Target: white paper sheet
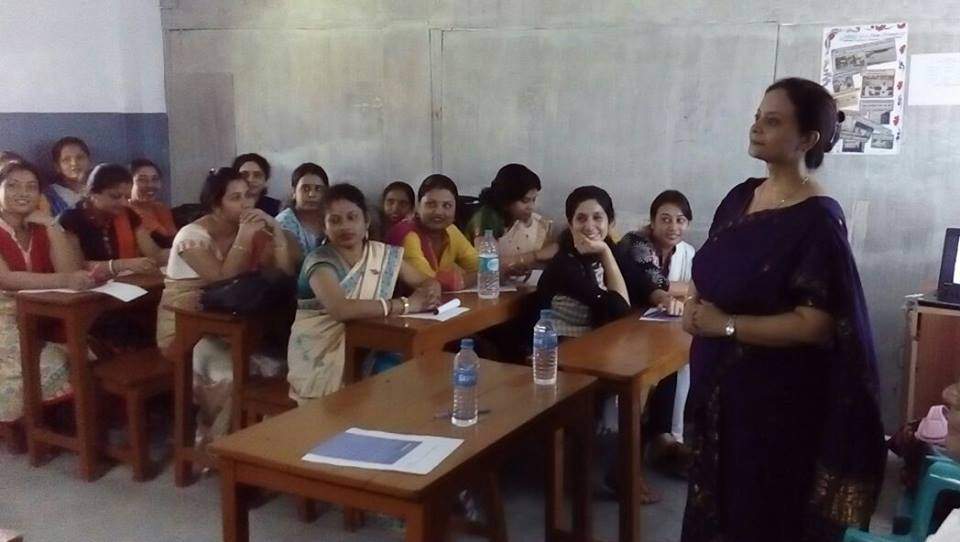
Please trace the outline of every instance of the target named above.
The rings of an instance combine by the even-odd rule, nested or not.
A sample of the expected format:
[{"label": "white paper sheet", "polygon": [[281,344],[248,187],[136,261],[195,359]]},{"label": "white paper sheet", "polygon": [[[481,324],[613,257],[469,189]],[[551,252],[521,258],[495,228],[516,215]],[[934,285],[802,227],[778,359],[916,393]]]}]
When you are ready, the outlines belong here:
[{"label": "white paper sheet", "polygon": [[544,271],[540,269],[536,269],[531,271],[530,275],[525,282],[526,285],[536,287]]},{"label": "white paper sheet", "polygon": [[664,322],[674,322],[679,320],[680,316],[672,316],[662,309],[654,307],[647,310],[640,318],[641,321]]},{"label": "white paper sheet", "polygon": [[910,72],[909,105],[960,105],[960,52],[956,53],[915,54],[910,57]]},{"label": "white paper sheet", "polygon": [[401,315],[401,317],[408,318],[432,320],[443,322],[449,320],[470,310],[468,307],[457,307],[438,314],[430,312],[418,313]]},{"label": "white paper sheet", "polygon": [[454,298],[447,302],[442,304],[434,309],[432,312],[435,314],[440,314],[456,308],[461,306],[461,300],[458,298]]},{"label": "white paper sheet", "polygon": [[147,290],[135,285],[116,281],[108,281],[108,282],[96,288],[91,289],[90,291],[102,293],[120,300],[124,302],[128,302],[138,298],[146,294]]},{"label": "white paper sheet", "polygon": [[[459,290],[448,292],[452,294],[469,293],[478,293],[478,289],[475,285],[474,287],[466,289]],[[516,292],[518,287],[510,285],[505,285],[501,284],[499,292]]]},{"label": "white paper sheet", "polygon": [[[138,298],[146,294],[147,290],[135,285],[114,281],[110,281],[100,286],[86,291],[89,292],[97,292],[105,294],[124,302],[128,302]],[[42,293],[46,292],[69,293],[82,293],[78,290],[62,288],[55,289],[45,289],[21,290],[20,293]]]},{"label": "white paper sheet", "polygon": [[[350,428],[343,433],[364,437],[372,437],[376,439],[383,439],[379,444],[408,443],[416,443],[414,447],[398,458],[393,459],[389,462],[375,462],[354,460],[342,457],[342,452],[336,457],[315,454],[313,450],[302,457],[303,461],[349,467],[390,471],[423,475],[428,474],[461,445],[464,440],[442,437],[392,433],[354,428]],[[356,455],[361,455],[369,450],[358,449]],[[324,447],[322,442],[315,450]]]}]

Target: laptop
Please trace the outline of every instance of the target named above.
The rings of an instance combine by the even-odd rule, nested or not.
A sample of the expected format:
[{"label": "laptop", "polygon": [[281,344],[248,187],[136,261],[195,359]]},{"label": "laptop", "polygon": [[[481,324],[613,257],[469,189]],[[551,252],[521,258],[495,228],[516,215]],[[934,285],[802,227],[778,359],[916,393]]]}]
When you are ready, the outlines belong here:
[{"label": "laptop", "polygon": [[945,237],[938,284],[938,290],[936,294],[926,294],[918,298],[917,302],[924,305],[960,310],[960,249],[960,228],[947,228]]}]

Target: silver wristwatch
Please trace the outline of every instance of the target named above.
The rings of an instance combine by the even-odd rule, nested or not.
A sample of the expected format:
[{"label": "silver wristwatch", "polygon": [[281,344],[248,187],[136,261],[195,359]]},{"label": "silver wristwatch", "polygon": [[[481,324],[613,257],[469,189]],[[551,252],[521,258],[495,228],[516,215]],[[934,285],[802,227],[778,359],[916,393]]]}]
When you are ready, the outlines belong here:
[{"label": "silver wristwatch", "polygon": [[726,323],[724,330],[724,335],[731,338],[735,336],[736,332],[736,316],[730,316]]}]

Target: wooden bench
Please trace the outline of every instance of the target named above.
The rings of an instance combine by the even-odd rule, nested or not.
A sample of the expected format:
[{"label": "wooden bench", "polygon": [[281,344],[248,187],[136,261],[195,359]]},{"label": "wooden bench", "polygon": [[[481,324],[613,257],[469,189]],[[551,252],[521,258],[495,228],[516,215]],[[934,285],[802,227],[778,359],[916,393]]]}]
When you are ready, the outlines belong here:
[{"label": "wooden bench", "polygon": [[[215,468],[216,464],[205,452],[194,447],[195,423],[192,414],[193,347],[206,336],[218,336],[229,342],[233,366],[232,419],[231,430],[238,430],[261,421],[265,417],[280,414],[297,406],[290,397],[286,378],[263,378],[250,376],[250,358],[261,338],[261,328],[253,318],[245,318],[229,314],[170,307],[176,314],[176,339],[173,353],[174,371],[175,420],[174,425],[174,482],[179,487],[192,484],[195,479],[193,469],[195,463]],[[298,497],[297,505],[299,518],[306,522],[314,521],[317,515],[315,503]]]},{"label": "wooden bench", "polygon": [[244,388],[241,392],[241,429],[262,421],[266,417],[278,415],[297,406],[296,402],[289,397],[289,385],[286,379],[282,377],[278,378],[250,377],[245,383]]},{"label": "wooden bench", "polygon": [[149,479],[155,472],[150,463],[146,405],[148,400],[162,394],[169,394],[172,389],[172,365],[156,347],[121,354],[97,363],[93,370],[98,385],[98,389],[116,396],[123,400],[127,419],[127,445],[122,447],[106,446],[106,453],[109,457],[131,465],[134,480],[141,481]]},{"label": "wooden bench", "polygon": [[[163,276],[157,275],[128,275],[117,280],[139,286],[147,290],[147,294],[128,303],[97,292],[83,292],[67,294],[56,292],[17,292],[16,297],[24,392],[24,427],[30,464],[38,467],[47,460],[49,448],[54,447],[73,451],[79,455],[79,477],[90,482],[103,474],[99,461],[101,453],[99,437],[100,431],[93,371],[88,355],[90,348],[89,331],[99,316],[109,312],[122,311],[127,314],[140,313],[145,321],[156,318],[156,309],[163,290]],[[44,331],[51,325],[61,326],[67,352],[73,396],[75,434],[65,434],[57,431],[47,421],[44,412],[40,380],[39,360],[44,340]]]}]

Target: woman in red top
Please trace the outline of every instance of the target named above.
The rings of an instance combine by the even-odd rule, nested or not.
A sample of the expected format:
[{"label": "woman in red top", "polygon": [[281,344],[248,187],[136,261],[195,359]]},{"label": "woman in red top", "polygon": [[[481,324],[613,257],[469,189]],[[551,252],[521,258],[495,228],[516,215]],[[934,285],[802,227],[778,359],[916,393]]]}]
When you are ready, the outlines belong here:
[{"label": "woman in red top", "polygon": [[[67,234],[47,214],[37,211],[41,196],[39,175],[34,166],[24,162],[10,162],[0,170],[0,288],[3,292],[0,296],[0,422],[15,421],[21,417],[23,409],[21,359],[15,300],[12,292],[27,289],[66,288],[82,290],[94,286],[94,280],[88,272],[82,269],[82,259],[67,238]],[[65,346],[58,344],[46,343],[40,354],[40,384],[44,400],[54,400],[69,394],[69,374]]]}]

